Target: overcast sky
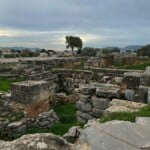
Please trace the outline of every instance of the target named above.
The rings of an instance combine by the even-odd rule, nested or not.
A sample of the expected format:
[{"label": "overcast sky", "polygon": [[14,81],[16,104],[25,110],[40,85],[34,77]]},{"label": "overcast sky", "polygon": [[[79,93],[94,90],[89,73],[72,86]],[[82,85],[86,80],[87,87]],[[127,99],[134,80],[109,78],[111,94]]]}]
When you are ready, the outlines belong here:
[{"label": "overcast sky", "polygon": [[83,40],[84,46],[96,47],[98,48],[108,46],[118,46],[122,47],[128,45],[142,45],[149,44],[150,36],[150,0],[0,0],[0,46],[17,46],[32,47],[61,49],[64,50],[65,48],[65,36],[68,35],[80,36]]}]

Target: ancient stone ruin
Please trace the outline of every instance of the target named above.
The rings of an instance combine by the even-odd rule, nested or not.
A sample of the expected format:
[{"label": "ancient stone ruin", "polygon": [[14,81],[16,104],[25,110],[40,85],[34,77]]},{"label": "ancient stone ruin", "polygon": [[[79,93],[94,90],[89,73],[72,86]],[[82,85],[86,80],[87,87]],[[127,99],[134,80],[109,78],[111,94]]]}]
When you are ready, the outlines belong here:
[{"label": "ancient stone ruin", "polygon": [[[24,141],[28,141],[29,145],[27,146],[34,148],[45,149],[50,148],[50,143],[55,147],[60,148],[60,142],[65,146],[61,149],[75,149],[79,150],[84,149],[92,149],[96,150],[99,148],[94,144],[98,145],[99,139],[104,142],[104,145],[110,145],[104,139],[110,140],[112,145],[115,143],[119,148],[123,148],[126,146],[129,148],[138,149],[141,145],[143,149],[149,147],[147,129],[143,133],[146,138],[146,142],[142,142],[133,146],[132,142],[130,143],[126,137],[122,139],[128,142],[121,147],[121,141],[115,138],[122,138],[122,136],[116,132],[118,127],[123,134],[124,132],[121,126],[124,126],[127,130],[143,128],[141,121],[137,121],[137,123],[121,122],[111,122],[103,124],[99,123],[99,119],[104,116],[106,116],[114,112],[135,112],[150,104],[150,67],[147,67],[145,71],[141,70],[132,70],[109,68],[99,68],[104,67],[112,66],[115,59],[117,63],[125,63],[128,59],[126,56],[117,61],[115,57],[111,55],[107,56],[98,56],[94,58],[79,57],[65,58],[45,59],[38,60],[26,59],[18,60],[18,65],[14,67],[2,70],[1,77],[7,72],[9,74],[4,78],[16,78],[23,77],[25,81],[18,82],[12,84],[10,93],[0,93],[0,111],[2,118],[0,118],[0,138],[7,136],[9,140],[24,134],[31,129],[42,129],[46,131],[56,124],[59,125],[61,120],[57,115],[52,108],[55,106],[70,103],[74,104],[76,108],[76,113],[75,117],[78,122],[85,124],[83,129],[79,126],[70,128],[70,130],[62,137],[73,143],[77,141],[77,144],[71,144],[61,138],[54,135],[48,134],[27,135],[16,141],[7,143],[3,142],[0,143],[0,149],[6,149],[5,143],[9,149],[12,143],[13,148],[20,148],[19,144],[24,143]],[[7,116],[14,113],[23,115],[18,119],[14,118],[8,119]],[[39,140],[32,145],[27,139],[38,138]],[[96,137],[95,142],[91,140],[93,135]],[[105,131],[109,126],[110,130],[106,134]],[[141,136],[134,140],[140,141],[142,137]],[[103,131],[101,134],[97,134],[97,130]],[[114,137],[107,138],[111,133]],[[144,118],[145,124],[147,124],[147,119]],[[137,135],[135,131],[133,135]],[[88,134],[87,138],[84,137]],[[90,120],[95,120],[94,122]],[[146,144],[147,141],[148,147]]]},{"label": "ancient stone ruin", "polygon": [[24,104],[27,106],[27,115],[32,117],[37,115],[41,113],[49,110],[49,99],[50,95],[49,88],[49,83],[45,81],[37,81],[29,80],[19,83],[13,83],[12,85],[11,96],[11,100],[19,103]]}]

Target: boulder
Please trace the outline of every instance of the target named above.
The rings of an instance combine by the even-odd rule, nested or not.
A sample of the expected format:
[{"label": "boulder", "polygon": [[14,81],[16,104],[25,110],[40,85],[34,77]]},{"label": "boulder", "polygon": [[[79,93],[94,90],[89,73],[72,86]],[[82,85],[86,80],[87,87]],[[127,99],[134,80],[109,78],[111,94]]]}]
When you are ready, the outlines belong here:
[{"label": "boulder", "polygon": [[150,149],[150,126],[147,126],[147,128],[144,126],[140,124],[128,122],[129,121],[112,121],[104,123],[100,123],[96,121],[92,123],[91,123],[82,130],[78,140],[77,143],[76,150],[80,150],[85,148],[87,150],[133,150],[139,150],[143,149],[148,150]]},{"label": "boulder", "polygon": [[136,122],[135,120],[136,124],[138,124],[144,126],[147,128],[149,128],[150,122],[150,117],[136,117]]},{"label": "boulder", "polygon": [[14,141],[9,142],[1,141],[0,142],[0,149],[3,150],[73,150],[73,145],[69,143],[64,139],[62,137],[58,136],[48,133],[43,133],[39,134],[25,135],[18,139]]},{"label": "boulder", "polygon": [[67,133],[64,134],[63,137],[65,139],[69,142],[74,143],[76,141],[80,134],[81,130],[82,130],[80,126],[74,126],[70,128]]},{"label": "boulder", "polygon": [[106,109],[104,113],[105,115],[115,112],[134,112],[138,111],[143,107],[147,106],[147,104],[140,103],[128,101],[127,100],[113,99],[110,103],[110,107]]},{"label": "boulder", "polygon": [[39,114],[37,118],[36,116],[36,123],[39,127],[44,128],[48,128],[59,122],[59,119],[55,112],[51,109],[50,111]]}]

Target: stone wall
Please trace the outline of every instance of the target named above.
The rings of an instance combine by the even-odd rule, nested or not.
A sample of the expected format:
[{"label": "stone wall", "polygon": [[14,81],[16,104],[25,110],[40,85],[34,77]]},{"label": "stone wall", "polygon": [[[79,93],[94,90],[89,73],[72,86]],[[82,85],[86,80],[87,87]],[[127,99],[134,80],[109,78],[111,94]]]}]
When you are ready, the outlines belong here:
[{"label": "stone wall", "polygon": [[81,86],[78,90],[79,94],[79,99],[76,103],[76,106],[78,110],[77,113],[77,120],[80,122],[85,123],[89,120],[93,118],[98,118],[102,117],[105,109],[108,108],[110,100],[114,98],[120,98],[120,93],[121,95],[120,87],[119,89],[116,85],[108,84],[100,84],[94,83],[96,84],[91,83],[93,84],[85,85]]},{"label": "stone wall", "polygon": [[92,70],[93,72],[102,73],[106,76],[115,76],[113,77],[118,76],[124,76],[122,75],[126,72],[134,72],[141,73],[144,71],[140,70],[135,70],[121,69],[117,69],[103,68],[93,68]]},{"label": "stone wall", "polygon": [[62,77],[65,78],[66,82],[68,82],[71,86],[75,87],[79,87],[79,84],[88,84],[91,79],[92,79],[93,73],[92,71],[86,70],[80,70],[64,69],[53,69],[52,72],[54,74],[61,74]]},{"label": "stone wall", "polygon": [[44,112],[40,114],[36,117],[32,118],[23,118],[22,120],[15,122],[10,122],[7,120],[1,119],[0,122],[0,138],[5,138],[7,135],[7,138],[12,139],[13,139],[19,136],[24,134],[25,133],[27,132],[25,131],[31,130],[33,128],[38,128],[45,129],[49,128],[55,124],[59,122],[59,119],[56,114],[53,110],[49,110],[48,112]]},{"label": "stone wall", "polygon": [[150,85],[150,75],[147,71],[143,72],[135,72],[131,71],[133,72],[125,72],[123,76],[121,87],[124,87],[125,96],[128,100],[132,100],[138,102],[148,103],[148,89]]}]

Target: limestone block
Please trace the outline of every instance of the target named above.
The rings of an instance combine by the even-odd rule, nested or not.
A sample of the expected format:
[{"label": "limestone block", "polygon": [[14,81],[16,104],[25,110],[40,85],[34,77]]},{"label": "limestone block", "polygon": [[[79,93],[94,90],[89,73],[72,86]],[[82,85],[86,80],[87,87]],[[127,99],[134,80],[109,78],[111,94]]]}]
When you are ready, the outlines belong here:
[{"label": "limestone block", "polygon": [[150,104],[150,88],[148,88],[148,92],[147,103]]},{"label": "limestone block", "polygon": [[128,89],[138,89],[138,88],[140,84],[140,78],[142,75],[142,73],[132,72],[126,72],[125,74],[124,72],[124,76],[122,82],[123,83],[125,83],[126,84]]},{"label": "limestone block", "polygon": [[123,77],[114,77],[114,79],[115,83],[120,85],[122,81]]},{"label": "limestone block", "polygon": [[149,74],[150,76],[150,66],[146,67],[146,74]]},{"label": "limestone block", "polygon": [[150,74],[148,74],[144,73],[140,78],[140,85],[149,86],[150,86]]},{"label": "limestone block", "polygon": [[[77,111],[77,117],[79,117],[86,121],[87,121],[93,118],[92,116],[87,113],[84,113],[80,111]],[[78,121],[79,121],[79,120],[78,119]]]},{"label": "limestone block", "polygon": [[96,96],[100,97],[109,98],[119,98],[121,93],[120,89],[118,88],[114,88],[116,87],[112,88],[114,87],[99,87],[101,88],[97,88],[96,91]]},{"label": "limestone block", "polygon": [[99,118],[103,116],[104,110],[103,109],[99,109],[93,108],[92,112],[92,116],[97,117],[95,118]]},{"label": "limestone block", "polygon": [[91,101],[94,108],[99,109],[106,109],[108,106],[109,102],[107,98],[101,98],[94,96],[92,96]]},{"label": "limestone block", "polygon": [[24,104],[31,104],[31,103],[43,100],[45,100],[49,99],[49,83],[45,81],[39,81],[27,80],[29,81],[25,81],[17,83],[13,83],[11,89],[11,100]]},{"label": "limestone block", "polygon": [[104,114],[107,115],[111,113],[118,112],[136,112],[143,107],[147,106],[146,104],[134,102],[130,101],[117,99],[113,99],[110,103],[110,106],[105,110]]},{"label": "limestone block", "polygon": [[84,103],[80,101],[77,101],[76,104],[76,108],[83,112],[90,112],[92,109],[92,107],[90,103]]},{"label": "limestone block", "polygon": [[89,102],[90,96],[91,95],[87,95],[79,94],[79,100],[84,103]]},{"label": "limestone block", "polygon": [[139,102],[147,103],[148,91],[148,87],[144,86],[139,86],[139,89],[136,93],[134,97],[134,101]]},{"label": "limestone block", "polygon": [[78,91],[79,91],[79,93],[86,95],[90,95],[95,93],[96,88],[95,87],[91,87],[88,85],[84,85],[80,87]]}]

